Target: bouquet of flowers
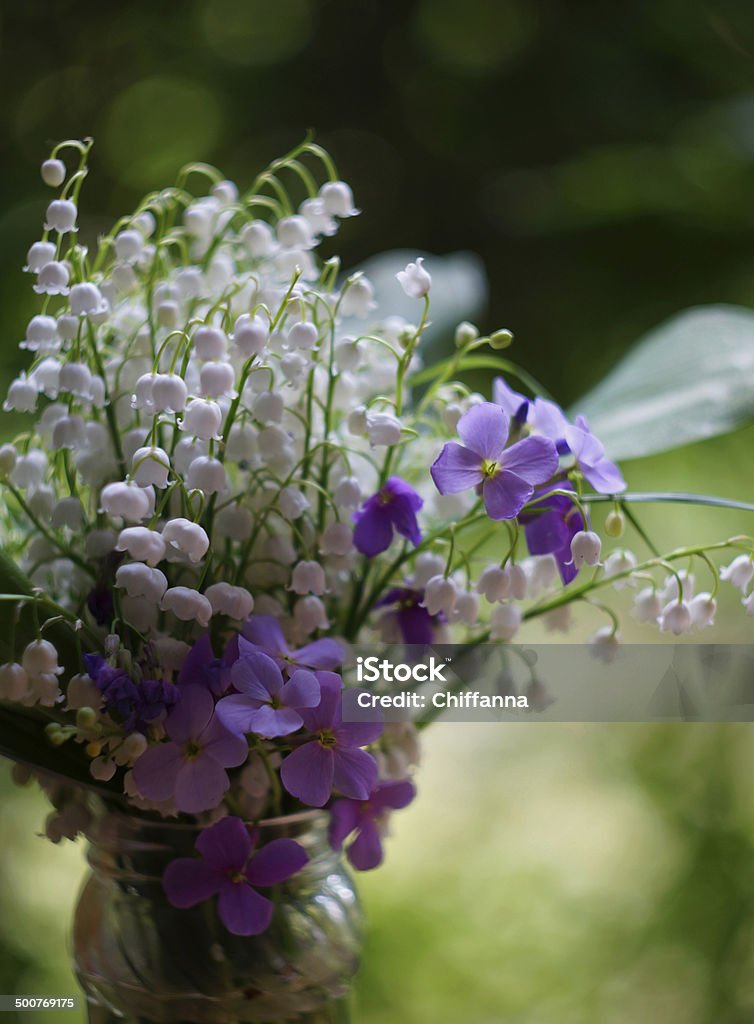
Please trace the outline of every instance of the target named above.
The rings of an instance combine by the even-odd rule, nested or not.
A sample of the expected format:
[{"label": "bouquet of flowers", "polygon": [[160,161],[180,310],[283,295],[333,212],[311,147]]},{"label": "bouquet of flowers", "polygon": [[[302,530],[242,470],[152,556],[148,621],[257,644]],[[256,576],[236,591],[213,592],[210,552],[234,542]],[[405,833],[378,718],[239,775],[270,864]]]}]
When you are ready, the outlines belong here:
[{"label": "bouquet of flowers", "polygon": [[[204,826],[195,857],[174,860],[162,879],[168,901],[183,908],[217,896],[220,918],[235,935],[261,934],[270,924],[274,903],[258,892],[301,870],[307,855],[295,840],[282,838],[256,850],[253,822],[307,808],[326,808],[331,843],[359,870],[378,866],[387,816],[412,801],[419,744],[413,723],[350,722],[343,712],[343,645],[377,637],[387,643],[508,642],[539,617],[553,630],[571,629],[571,608],[605,587],[635,587],[634,616],[675,636],[713,625],[719,579],[741,589],[746,612],[754,614],[754,542],[746,536],[639,558],[618,541],[628,524],[646,542],[627,483],[584,417],[567,415],[526,372],[500,353],[513,342],[507,329],[484,335],[470,322],[458,324],[451,356],[423,365],[422,338],[429,324],[433,268],[418,257],[396,275],[416,310],[413,322],[375,310],[374,286],[363,273],[343,275],[338,257],[318,258],[342,221],[360,213],[328,155],[309,139],[259,175],[246,193],[207,164],[188,166],[174,186],[149,195],[90,250],[79,241],[78,212],[92,141],[60,143],[41,167],[43,180],[59,192],[47,209],[42,237],[29,248],[26,266],[41,304],[21,343],[30,365],[10,386],[4,406],[23,425],[14,440],[0,447],[2,558],[0,565],[0,749],[38,774],[55,806],[45,830],[54,841],[87,829],[86,789],[93,787],[135,815],[186,816]],[[606,658],[620,642],[618,614],[602,602],[607,621],[588,641]],[[490,397],[462,383],[468,370],[496,372]],[[615,543],[607,553],[590,515],[599,501],[610,508],[601,532]],[[709,576],[709,586],[696,589],[697,567]],[[715,551],[729,563],[719,571]]]}]

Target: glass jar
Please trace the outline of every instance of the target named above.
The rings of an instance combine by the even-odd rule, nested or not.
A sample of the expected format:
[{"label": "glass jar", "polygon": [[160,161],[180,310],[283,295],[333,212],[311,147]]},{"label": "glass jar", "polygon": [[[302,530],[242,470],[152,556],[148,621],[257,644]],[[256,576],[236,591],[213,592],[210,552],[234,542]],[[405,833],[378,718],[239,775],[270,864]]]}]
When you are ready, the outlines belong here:
[{"label": "glass jar", "polygon": [[115,1021],[208,1024],[235,1024],[239,1022],[305,1022],[309,1024],[342,1024],[349,1020],[348,993],[358,962],[362,917],[353,882],[340,857],[327,843],[327,816],[318,810],[259,822],[259,846],[281,837],[295,838],[309,853],[309,863],[287,883],[265,893],[277,903],[271,927],[262,936],[240,937],[227,932],[217,916],[214,899],[187,910],[173,908],[164,897],[160,879],[167,864],[178,856],[192,856],[198,827],[103,810],[95,816],[88,834],[90,873],[83,887],[74,916],[73,951],[76,974],[87,996],[90,1024],[108,1024]]}]

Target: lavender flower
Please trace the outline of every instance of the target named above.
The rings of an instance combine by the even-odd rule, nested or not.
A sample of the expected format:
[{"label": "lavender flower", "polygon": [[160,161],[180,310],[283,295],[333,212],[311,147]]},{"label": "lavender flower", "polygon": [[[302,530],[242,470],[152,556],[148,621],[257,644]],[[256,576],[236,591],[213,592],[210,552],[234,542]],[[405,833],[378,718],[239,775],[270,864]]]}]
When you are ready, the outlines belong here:
[{"label": "lavender flower", "polygon": [[571,499],[564,495],[549,495],[530,502],[520,517],[520,522],[524,525],[526,541],[530,554],[537,555],[552,554],[557,561],[561,577],[564,584],[570,583],[578,573],[578,568],[574,563],[571,553],[571,542],[577,533],[588,528],[578,508]]},{"label": "lavender flower", "polygon": [[493,403],[481,403],[464,414],[458,422],[458,432],[463,444],[452,442],[446,444],[431,467],[432,478],[441,494],[457,493],[472,487],[479,487],[489,517],[498,520],[514,518],[533,494],[535,485],[544,482],[554,474],[558,466],[557,452],[552,441],[540,436],[527,437],[507,448],[509,422],[503,410]]},{"label": "lavender flower", "polygon": [[356,800],[367,800],[377,778],[377,767],[375,759],[360,748],[376,740],[382,732],[382,723],[373,721],[344,723],[342,719],[342,685],[340,677],[330,672],[317,672],[321,690],[321,702],[316,708],[299,710],[305,727],[312,735],[312,739],[292,751],[283,761],[280,771],[282,782],[288,792],[309,806],[322,807],[328,801],[334,787],[346,797]]},{"label": "lavender flower", "polygon": [[257,830],[251,832],[239,817],[225,817],[200,833],[195,845],[203,859],[179,858],[170,863],[163,874],[162,883],[168,902],[181,909],[189,908],[214,896],[218,897],[217,909],[221,921],[231,933],[243,936],[258,935],[265,931],[271,923],[274,907],[271,901],[257,892],[256,887],[266,888],[284,882],[303,868],[308,861],[308,856],[301,845],[290,839],[275,839],[254,853],[258,837]]},{"label": "lavender flower", "polygon": [[214,712],[214,702],[210,692],[198,686],[190,686],[182,694],[179,703],[166,719],[165,726],[169,741],[150,747],[135,763],[132,777],[142,797],[158,802],[172,799],[179,810],[194,814],[215,808],[229,787],[229,780],[225,768],[238,766],[246,760],[248,749],[246,741],[227,730]]},{"label": "lavender flower", "polygon": [[379,866],[383,858],[381,834],[390,810],[405,808],[416,796],[415,788],[409,780],[380,782],[376,785],[366,801],[347,799],[337,800],[332,806],[329,830],[329,841],[334,850],[340,850],[348,836],[355,835],[347,849],[348,860],[358,870],[370,870]]},{"label": "lavender flower", "polygon": [[134,731],[146,732],[150,724],[160,718],[169,709],[174,706],[178,698],[178,691],[171,683],[161,680],[144,679],[136,683],[124,669],[111,666],[107,661],[98,655],[86,654],[84,658],[88,674],[102,695],[102,706],[114,719],[122,724],[125,734]]},{"label": "lavender flower", "polygon": [[217,705],[217,713],[222,723],[233,732],[241,734],[252,733],[268,738],[284,736],[296,731],[304,725],[299,710],[317,707],[320,701],[320,685],[314,674],[307,670],[297,669],[286,682],[275,660],[257,651],[242,637],[239,642],[241,655],[230,670],[234,687],[241,692],[223,698]]},{"label": "lavender flower", "polygon": [[292,651],[286,643],[279,621],[273,616],[263,615],[251,615],[243,626],[242,635],[254,649],[268,655],[275,660],[280,667],[299,667],[311,669],[332,670],[342,663],[344,654],[341,644],[332,638],[321,638]]},{"label": "lavender flower", "polygon": [[392,542],[394,531],[406,538],[416,546],[421,542],[421,533],[416,516],[424,501],[411,486],[399,477],[391,476],[376,494],[367,499],[354,515],[355,527],[353,541],[357,550],[367,557],[374,557],[387,549]]},{"label": "lavender flower", "polygon": [[225,693],[230,684],[230,664],[238,657],[237,644],[230,642],[222,659],[215,656],[209,634],[205,633],[197,639],[182,664],[177,681],[179,688],[195,685],[203,686],[217,697]]},{"label": "lavender flower", "polygon": [[447,621],[443,614],[431,615],[424,605],[424,591],[407,587],[391,589],[375,604],[375,608],[397,606],[384,617],[391,616],[397,625],[404,644],[429,645],[434,641],[436,628]]}]

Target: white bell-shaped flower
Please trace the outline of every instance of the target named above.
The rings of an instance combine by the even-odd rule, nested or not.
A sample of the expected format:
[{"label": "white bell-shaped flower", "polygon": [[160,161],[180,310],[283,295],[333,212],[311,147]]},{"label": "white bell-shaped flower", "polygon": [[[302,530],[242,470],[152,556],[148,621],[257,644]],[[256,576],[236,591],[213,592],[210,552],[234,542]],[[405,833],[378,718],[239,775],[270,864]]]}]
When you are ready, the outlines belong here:
[{"label": "white bell-shaped flower", "polygon": [[240,233],[239,238],[241,243],[252,258],[257,259],[263,259],[273,254],[277,247],[274,233],[268,224],[261,220],[256,220],[245,226]]},{"label": "white bell-shaped flower", "polygon": [[126,552],[135,561],[144,562],[153,567],[163,560],[166,550],[166,544],[161,534],[154,530],[141,526],[123,528],[119,535],[114,550]]},{"label": "white bell-shaped flower", "polygon": [[39,393],[33,379],[28,378],[22,375],[11,383],[2,407],[4,411],[32,412],[36,409]]},{"label": "white bell-shaped flower", "polygon": [[596,658],[606,664],[613,662],[619,652],[621,644],[621,638],[620,634],[613,625],[605,625],[597,630],[587,641],[590,648],[590,653]]},{"label": "white bell-shaped flower", "polygon": [[635,584],[630,575],[623,575],[630,573],[637,565],[636,556],[629,550],[622,549],[611,552],[604,564],[604,576],[610,578],[620,575],[622,578],[616,580],[613,586],[616,591]]},{"label": "white bell-shaped flower", "polygon": [[286,353],[280,361],[280,367],[287,383],[293,387],[301,383],[309,366],[308,359],[300,352],[292,351]]},{"label": "white bell-shaped flower", "polygon": [[490,636],[492,640],[505,641],[511,641],[519,630],[523,620],[522,610],[518,605],[511,603],[500,603],[495,606],[490,615]]},{"label": "white bell-shaped flower", "polygon": [[54,295],[67,295],[70,276],[68,268],[64,263],[57,261],[51,261],[40,270],[37,280],[33,287],[34,291],[39,294]]},{"label": "white bell-shaped flower", "polygon": [[337,232],[337,224],[334,218],[327,213],[323,200],[319,197],[304,199],[299,208],[299,214],[306,219],[314,235],[329,237]]},{"label": "white bell-shaped flower", "polygon": [[198,563],[204,556],[209,548],[209,539],[204,529],[198,524],[181,517],[168,521],[163,528],[162,535],[167,546],[187,556],[191,562]]},{"label": "white bell-shaped flower", "polygon": [[77,337],[80,327],[80,323],[79,318],[70,313],[63,313],[57,318],[56,325],[57,333],[62,340],[67,341],[71,341]]},{"label": "white bell-shaped flower", "polygon": [[206,589],[205,594],[211,605],[213,614],[222,614],[239,621],[245,620],[252,613],[254,606],[254,600],[252,595],[244,588],[232,585],[226,582],[217,582]]},{"label": "white bell-shaped flower", "polygon": [[203,396],[215,399],[226,397],[231,398],[235,396],[235,373],[232,366],[225,362],[207,362],[202,367],[200,373],[200,391]]},{"label": "white bell-shaped flower", "polygon": [[299,215],[292,215],[278,221],[276,229],[277,238],[281,245],[287,248],[297,248],[310,249],[315,243],[311,227],[306,219]]},{"label": "white bell-shaped flower", "polygon": [[314,595],[299,597],[293,608],[293,621],[296,629],[306,636],[319,629],[327,629],[330,625],[323,602],[320,598]]},{"label": "white bell-shaped flower", "polygon": [[511,587],[511,575],[508,570],[498,565],[490,565],[484,568],[476,584],[476,591],[484,596],[488,602],[493,603],[499,602],[509,595]]},{"label": "white bell-shaped flower", "polygon": [[21,665],[17,663],[5,663],[0,666],[0,699],[11,701],[21,701],[28,689],[28,675]]},{"label": "white bell-shaped flower", "polygon": [[73,496],[68,496],[57,501],[54,507],[51,518],[51,525],[55,528],[65,528],[76,531],[80,529],[84,521],[84,511],[80,498]]},{"label": "white bell-shaped flower", "polygon": [[62,160],[55,158],[51,158],[44,161],[41,166],[40,171],[43,182],[50,187],[56,188],[63,184],[66,174],[66,167]]},{"label": "white bell-shaped flower", "polygon": [[156,315],[158,323],[163,327],[172,328],[176,327],[179,321],[180,315],[180,309],[178,304],[175,300],[165,299],[158,304],[156,308]]},{"label": "white bell-shaped flower", "polygon": [[219,328],[205,323],[196,329],[192,337],[193,348],[199,359],[207,361],[221,360],[227,353],[227,338],[224,332]]},{"label": "white bell-shaped flower", "polygon": [[100,505],[102,510],[112,516],[123,518],[126,522],[135,524],[146,518],[150,513],[152,503],[146,489],[141,488],[134,482],[115,482],[105,486],[102,490],[100,496]]},{"label": "white bell-shaped flower", "polygon": [[436,576],[443,574],[445,567],[446,559],[439,555],[429,551],[422,551],[416,557],[409,582],[411,586],[417,589],[424,588],[430,579]]},{"label": "white bell-shaped flower", "polygon": [[295,520],[301,517],[310,507],[310,502],[302,490],[294,486],[289,486],[282,489],[279,493],[278,500],[278,505],[281,513],[287,520]]},{"label": "white bell-shaped flower", "polygon": [[465,591],[458,594],[452,617],[454,621],[459,622],[465,625],[472,626],[476,624],[478,620],[479,610],[479,598],[476,593],[469,591]]},{"label": "white bell-shaped flower", "polygon": [[404,292],[409,298],[416,299],[422,298],[428,295],[431,288],[431,275],[423,266],[424,259],[420,257],[414,262],[408,263],[404,270],[397,273],[396,276]]},{"label": "white bell-shaped flower", "polygon": [[353,549],[353,528],[349,523],[340,521],[329,524],[323,532],[321,544],[320,553],[326,556],[333,556],[342,557],[350,553]]},{"label": "white bell-shaped flower", "polygon": [[278,391],[262,391],[254,397],[251,406],[252,413],[258,421],[265,424],[278,423],[282,421],[285,408],[284,398]]},{"label": "white bell-shaped flower", "polygon": [[193,398],[185,410],[180,426],[181,430],[195,437],[205,440],[221,440],[220,431],[223,415],[220,407],[215,401],[199,398]]},{"label": "white bell-shaped flower", "polygon": [[601,541],[598,535],[593,531],[582,531],[577,532],[572,538],[570,547],[572,560],[575,567],[579,568],[585,564],[592,567],[600,565]]},{"label": "white bell-shaped flower", "polygon": [[299,322],[293,324],[289,329],[286,336],[286,342],[291,349],[310,350],[315,348],[319,339],[318,330],[314,324],[307,322]]},{"label": "white bell-shaped flower", "polygon": [[354,508],[358,506],[362,499],[362,492],[360,483],[356,477],[348,476],[339,481],[334,490],[333,495],[335,505],[341,508]]},{"label": "white bell-shaped flower", "polygon": [[160,412],[177,413],[183,411],[186,406],[187,398],[187,389],[185,381],[178,375],[173,373],[159,373],[154,376],[151,391],[151,396],[154,410]]},{"label": "white bell-shaped flower", "polygon": [[22,667],[29,676],[35,676],[43,674],[60,675],[64,669],[58,665],[58,652],[56,648],[49,640],[37,639],[26,646],[22,658]]},{"label": "white bell-shaped flower", "polygon": [[11,474],[16,465],[18,457],[18,453],[16,447],[11,443],[0,444],[0,476],[7,476]]},{"label": "white bell-shaped flower", "polygon": [[730,583],[744,594],[748,586],[754,577],[754,560],[749,554],[743,554],[736,557],[729,565],[725,566],[720,569],[720,579]]},{"label": "white bell-shaped flower", "polygon": [[343,338],[335,345],[335,362],[337,369],[341,372],[351,373],[356,371],[361,364],[363,358],[364,350],[362,343],[352,338]]},{"label": "white bell-shaped flower", "polygon": [[143,235],[138,229],[130,228],[119,232],[115,237],[114,242],[114,246],[117,258],[122,262],[131,263],[136,262],[142,254],[145,240]]},{"label": "white bell-shaped flower", "polygon": [[167,488],[170,471],[170,459],[168,453],[162,448],[155,446],[147,446],[139,448],[133,455],[131,471],[133,480],[141,487],[146,487],[152,485],[162,489]]},{"label": "white bell-shaped flower", "polygon": [[294,567],[291,577],[291,581],[288,589],[299,595],[313,594],[319,597],[326,592],[326,583],[325,572],[322,566],[316,561],[301,561]]},{"label": "white bell-shaped flower", "polygon": [[453,579],[446,577],[442,574],[438,574],[427,581],[422,605],[432,617],[442,612],[449,617],[453,613],[457,599],[458,589]]},{"label": "white bell-shaped flower", "polygon": [[51,446],[53,450],[72,449],[78,449],[83,447],[86,441],[86,425],[84,419],[79,415],[68,415],[60,418],[55,424],[53,429]]},{"label": "white bell-shaped flower", "polygon": [[48,462],[46,454],[40,449],[31,449],[27,452],[17,456],[15,464],[10,475],[11,482],[20,489],[26,491],[34,489],[43,483],[48,469]]},{"label": "white bell-shaped flower", "polygon": [[92,373],[85,363],[73,361],[63,365],[60,372],[59,383],[60,394],[70,394],[82,400],[88,400],[91,390]]},{"label": "white bell-shaped flower", "polygon": [[269,339],[269,328],[262,317],[243,314],[236,319],[232,339],[233,345],[244,359],[255,355],[259,355],[264,351]]},{"label": "white bell-shaped flower", "polygon": [[634,618],[639,622],[645,624],[656,624],[662,612],[662,603],[655,587],[649,586],[638,592],[633,603],[632,613]]},{"label": "white bell-shaped flower", "polygon": [[214,524],[214,532],[219,538],[237,541],[246,541],[250,535],[253,527],[253,520],[250,511],[239,504],[225,506],[217,512]]},{"label": "white bell-shaped flower", "polygon": [[33,515],[38,519],[45,521],[49,520],[52,514],[56,500],[56,494],[52,487],[48,485],[42,485],[34,490],[34,491],[27,499],[29,507]]},{"label": "white bell-shaped flower", "polygon": [[74,315],[82,317],[95,315],[107,311],[108,306],[99,289],[94,283],[86,282],[72,285],[70,289],[69,300],[71,311]]},{"label": "white bell-shaped flower", "polygon": [[173,464],[177,474],[185,476],[194,460],[200,457],[208,454],[209,447],[207,442],[197,438],[185,437],[178,442],[173,452]]},{"label": "white bell-shaped flower", "polygon": [[160,606],[163,611],[172,612],[175,617],[182,621],[196,621],[200,626],[207,627],[212,615],[212,607],[207,597],[199,592],[184,586],[178,586],[167,589],[162,599]]},{"label": "white bell-shaped flower", "polygon": [[55,199],[47,206],[46,219],[44,226],[47,231],[54,230],[61,234],[67,233],[75,229],[77,214],[77,207],[71,200],[63,199]]},{"label": "white bell-shaped flower", "polygon": [[218,459],[207,456],[199,456],[191,462],[186,477],[186,487],[190,490],[196,489],[202,491],[205,495],[220,494],[225,493],[228,488],[227,474],[223,465]]},{"label": "white bell-shaped flower", "polygon": [[20,348],[35,352],[56,352],[60,346],[60,339],[58,335],[58,321],[53,317],[41,314],[33,316],[26,328],[25,340],[21,342]]},{"label": "white bell-shaped flower", "polygon": [[659,627],[662,632],[668,631],[677,636],[691,631],[692,622],[689,604],[684,600],[674,599],[663,608],[659,620]]},{"label": "white bell-shaped flower", "polygon": [[166,591],[168,583],[164,574],[158,569],[139,562],[133,562],[120,565],[116,572],[115,586],[125,590],[130,598],[142,598],[154,603],[158,603]]},{"label": "white bell-shaped flower", "polygon": [[382,446],[389,446],[399,443],[401,436],[401,423],[394,415],[384,412],[376,412],[368,411],[366,415],[366,432],[371,445],[375,447]]},{"label": "white bell-shaped flower", "polygon": [[91,708],[96,711],[101,707],[103,697],[102,693],[96,686],[88,674],[76,674],[70,680],[66,689],[66,709]]},{"label": "white bell-shaped flower", "polygon": [[524,568],[520,563],[507,566],[507,570],[510,580],[510,597],[519,601],[526,599],[529,592],[529,587],[530,581]]},{"label": "white bell-shaped flower", "polygon": [[374,288],[372,284],[363,274],[359,274],[344,288],[340,305],[340,311],[344,317],[353,316],[363,320],[377,307],[374,298]]},{"label": "white bell-shaped flower", "polygon": [[701,592],[693,597],[688,603],[692,626],[699,630],[714,626],[717,609],[717,600],[708,592]]},{"label": "white bell-shaped flower", "polygon": [[23,269],[26,272],[39,273],[46,265],[54,260],[56,255],[56,247],[53,243],[45,241],[39,241],[32,244],[27,253],[27,261]]},{"label": "white bell-shaped flower", "polygon": [[47,356],[36,365],[31,376],[36,387],[49,398],[54,399],[58,396],[62,364],[58,359],[52,356]]},{"label": "white bell-shaped flower", "polygon": [[340,181],[324,183],[318,192],[323,202],[326,212],[331,216],[346,218],[358,215],[362,211],[355,209],[352,190],[346,182]]}]

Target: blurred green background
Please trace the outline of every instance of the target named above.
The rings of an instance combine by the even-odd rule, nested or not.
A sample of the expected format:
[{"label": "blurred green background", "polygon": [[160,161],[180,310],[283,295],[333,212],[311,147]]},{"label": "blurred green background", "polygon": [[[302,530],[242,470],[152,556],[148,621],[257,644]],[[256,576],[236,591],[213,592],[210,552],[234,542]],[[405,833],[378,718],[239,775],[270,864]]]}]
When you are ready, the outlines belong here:
[{"label": "blurred green background", "polygon": [[[69,136],[95,135],[92,174],[85,187],[83,224],[90,237],[192,159],[209,159],[241,183],[313,127],[353,186],[364,216],[345,224],[337,242],[346,266],[393,247],[479,253],[492,285],[484,329],[507,325],[516,332],[516,356],[568,405],[586,390],[643,331],[685,306],[722,300],[754,307],[754,6],[747,0],[647,0],[626,5],[558,0],[208,0],[129,4],[26,0],[1,12],[0,383],[21,365],[15,345],[36,304],[20,268],[49,197],[37,174],[50,143]],[[754,825],[752,732],[748,726],[522,726],[438,726],[427,738],[418,802],[397,818],[387,865],[362,883],[370,927],[358,994],[359,1024],[665,1024],[747,1024],[754,1019]],[[65,937],[84,863],[80,846],[53,847],[37,835],[47,810],[39,793],[12,788],[6,770],[0,773],[0,992],[72,993]],[[729,437],[624,467],[632,487],[698,489],[753,501],[752,428]],[[642,519],[659,545],[727,536],[753,527],[743,514],[650,508]],[[751,623],[728,594],[717,635],[726,640],[751,640]],[[628,638],[648,638],[626,626]]]}]

